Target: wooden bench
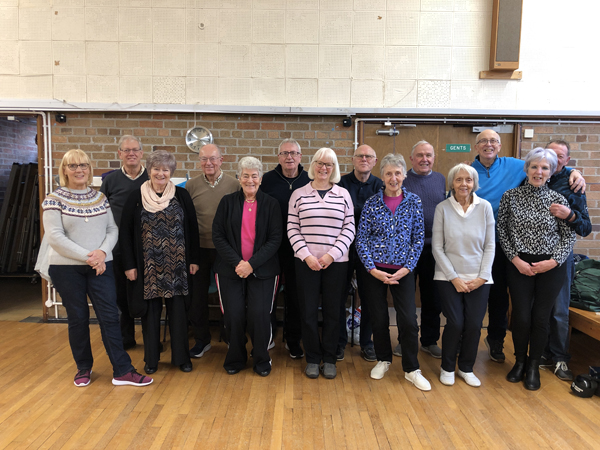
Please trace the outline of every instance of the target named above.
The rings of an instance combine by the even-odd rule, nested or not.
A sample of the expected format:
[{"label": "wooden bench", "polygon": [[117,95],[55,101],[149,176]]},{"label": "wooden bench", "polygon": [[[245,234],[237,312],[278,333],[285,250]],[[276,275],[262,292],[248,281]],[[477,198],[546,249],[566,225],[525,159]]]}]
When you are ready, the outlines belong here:
[{"label": "wooden bench", "polygon": [[600,341],[600,314],[594,312],[571,307],[569,309],[569,332],[571,328],[575,328],[592,337]]}]

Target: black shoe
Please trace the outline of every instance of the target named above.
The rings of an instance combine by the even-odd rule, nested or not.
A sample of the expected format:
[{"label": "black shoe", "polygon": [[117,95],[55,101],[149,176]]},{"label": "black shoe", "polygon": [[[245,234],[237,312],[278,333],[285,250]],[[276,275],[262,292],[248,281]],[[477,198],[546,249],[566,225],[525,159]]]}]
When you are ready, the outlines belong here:
[{"label": "black shoe", "polygon": [[531,390],[538,390],[541,386],[539,368],[539,360],[529,360],[527,366],[525,376],[524,385],[526,389]]},{"label": "black shoe", "polygon": [[518,383],[522,381],[524,377],[525,371],[525,361],[517,361],[513,367],[506,377],[507,381],[514,383]]},{"label": "black shoe", "polygon": [[345,354],[345,348],[343,347],[338,347],[336,353],[336,357],[337,361],[340,361],[344,360]]},{"label": "black shoe", "polygon": [[369,362],[375,362],[377,361],[377,357],[374,348],[369,346],[370,347],[367,347],[361,348],[361,355],[363,359]]},{"label": "black shoe", "polygon": [[165,347],[161,341],[159,344],[159,353],[162,353],[166,350]]},{"label": "black shoe", "polygon": [[198,341],[196,341],[195,345],[190,350],[190,356],[194,358],[201,358],[207,351],[211,349],[211,345],[210,343],[206,344],[202,342]]},{"label": "black shoe", "polygon": [[145,364],[144,369],[145,373],[148,374],[152,374],[156,372],[157,371],[157,367],[152,367],[147,364]]},{"label": "black shoe", "polygon": [[573,381],[574,377],[572,372],[568,367],[566,362],[564,361],[558,361],[554,366],[554,372],[555,374],[560,380],[565,381]]},{"label": "black shoe", "polygon": [[183,372],[191,372],[193,367],[191,362],[189,362],[180,365],[180,370]]},{"label": "black shoe", "polygon": [[287,342],[285,346],[285,347],[289,352],[291,358],[294,359],[301,359],[305,356],[304,355],[302,348],[299,343]]},{"label": "black shoe", "polygon": [[270,374],[271,370],[270,369],[261,371],[254,369],[255,373],[256,373],[262,377],[266,377]]},{"label": "black shoe", "polygon": [[485,344],[488,349],[489,356],[491,360],[496,361],[494,362],[504,363],[505,359],[505,356],[503,352],[503,341],[490,340],[487,336],[484,340]]},{"label": "black shoe", "polygon": [[125,341],[123,342],[123,346],[124,350],[128,350],[133,348],[136,347],[136,342],[135,340],[133,341]]},{"label": "black shoe", "polygon": [[226,369],[227,374],[232,375],[234,375],[240,372],[240,369]]},{"label": "black shoe", "polygon": [[540,366],[550,366],[554,367],[555,365],[551,357],[543,355],[542,356],[540,362]]}]

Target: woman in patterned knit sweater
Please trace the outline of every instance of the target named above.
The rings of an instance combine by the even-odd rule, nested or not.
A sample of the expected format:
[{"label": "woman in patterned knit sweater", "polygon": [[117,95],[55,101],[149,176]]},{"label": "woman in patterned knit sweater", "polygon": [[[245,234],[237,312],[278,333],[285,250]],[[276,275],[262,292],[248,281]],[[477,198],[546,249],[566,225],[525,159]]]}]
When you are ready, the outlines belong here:
[{"label": "woman in patterned knit sweater", "polygon": [[570,229],[565,220],[557,218],[550,213],[550,205],[555,204],[569,206],[567,200],[560,194],[550,189],[546,184],[557,167],[557,154],[551,149],[536,148],[527,155],[524,168],[527,175],[526,185],[505,192],[501,200],[498,215],[498,234],[500,243],[507,257],[513,263],[508,268],[508,282],[513,308],[512,318],[513,328],[512,334],[515,351],[516,363],[506,377],[509,382],[517,383],[524,380],[525,389],[536,390],[540,388],[539,364],[548,336],[548,326],[552,308],[566,276],[566,267],[564,263],[572,250],[575,240],[575,233]]},{"label": "woman in patterned knit sweater", "polygon": [[113,385],[146,386],[154,380],[136,372],[123,346],[119,323],[112,259],[112,250],[117,240],[117,228],[106,197],[88,186],[93,180],[91,161],[81,149],[73,149],[64,155],[58,170],[61,187],[49,195],[42,204],[44,229],[51,249],[49,255],[49,274],[56,289],[60,295],[68,316],[69,344],[78,369],[74,382],[77,387],[87,386],[91,380],[93,361],[90,341],[88,296],[91,301],[99,323],[106,352],[113,367]]},{"label": "woman in patterned knit sweater", "polygon": [[141,317],[144,345],[145,372],[149,374],[156,372],[160,356],[160,319],[164,297],[168,315],[171,341],[171,363],[187,373],[192,370],[187,331],[187,312],[190,305],[192,284],[187,273],[194,275],[199,267],[199,235],[195,209],[189,193],[185,189],[175,186],[170,179],[177,166],[174,155],[162,150],[151,152],[146,161],[149,178],[138,190],[132,192],[124,206],[120,229],[119,241],[123,257],[123,265],[128,282],[128,300],[130,314],[134,317]]}]

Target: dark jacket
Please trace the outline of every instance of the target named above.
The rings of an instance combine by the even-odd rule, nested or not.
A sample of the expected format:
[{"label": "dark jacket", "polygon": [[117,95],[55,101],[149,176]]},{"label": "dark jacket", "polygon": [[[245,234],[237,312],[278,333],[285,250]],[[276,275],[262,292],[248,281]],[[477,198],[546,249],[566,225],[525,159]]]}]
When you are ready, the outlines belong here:
[{"label": "dark jacket", "polygon": [[[130,315],[134,317],[140,317],[145,315],[147,311],[147,303],[144,299],[144,262],[143,257],[141,213],[142,209],[141,190],[137,189],[130,194],[124,206],[119,231],[119,242],[121,249],[124,270],[137,269],[137,280],[127,282],[127,290]],[[184,213],[184,235],[187,267],[191,264],[199,264],[199,241],[198,228],[195,209],[189,193],[181,187],[176,187],[175,197],[181,205]],[[186,308],[189,308],[192,295],[193,284],[188,276],[189,293],[186,297]]]},{"label": "dark jacket", "polygon": [[260,191],[264,192],[277,200],[279,204],[282,220],[282,225],[287,228],[288,208],[290,198],[294,190],[304,186],[310,182],[308,174],[300,163],[298,166],[298,175],[294,178],[288,178],[283,175],[282,167],[279,163],[274,169],[264,174],[261,182]]},{"label": "dark jacket", "polygon": [[[232,278],[239,278],[234,269],[242,260],[241,241],[241,231],[244,197],[243,191],[234,192],[223,197],[217,209],[213,223],[213,240],[217,254],[213,270],[221,277]],[[259,190],[256,195],[257,207],[256,223],[255,228],[256,234],[253,255],[248,262],[253,268],[255,277],[263,279],[279,275],[280,271],[277,251],[280,245],[283,231],[282,226],[280,209],[277,200]]]},{"label": "dark jacket", "polygon": [[573,192],[569,184],[570,170],[564,166],[561,171],[551,176],[548,184],[549,188],[563,195],[567,200],[572,211],[575,212],[576,218],[571,222],[567,222],[567,225],[580,236],[585,237],[591,233],[592,227],[587,206],[586,196],[580,192]]}]

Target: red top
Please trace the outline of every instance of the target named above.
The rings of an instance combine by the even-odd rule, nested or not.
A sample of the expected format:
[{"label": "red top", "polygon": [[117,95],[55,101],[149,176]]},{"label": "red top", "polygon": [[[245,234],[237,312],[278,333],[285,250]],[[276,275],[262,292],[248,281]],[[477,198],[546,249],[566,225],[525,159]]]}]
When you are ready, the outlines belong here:
[{"label": "red top", "polygon": [[241,241],[242,257],[244,261],[248,261],[253,256],[254,244],[256,236],[256,220],[257,202],[250,203],[244,200],[241,230]]}]

